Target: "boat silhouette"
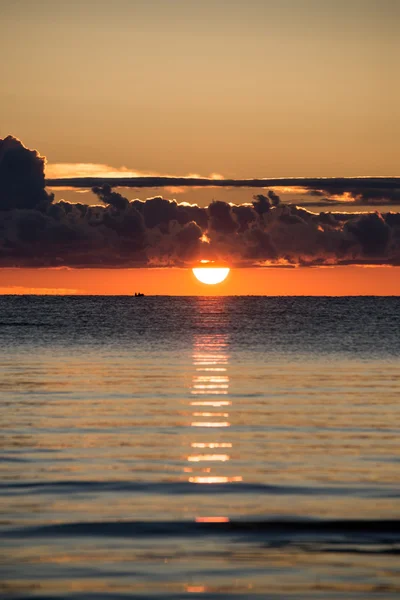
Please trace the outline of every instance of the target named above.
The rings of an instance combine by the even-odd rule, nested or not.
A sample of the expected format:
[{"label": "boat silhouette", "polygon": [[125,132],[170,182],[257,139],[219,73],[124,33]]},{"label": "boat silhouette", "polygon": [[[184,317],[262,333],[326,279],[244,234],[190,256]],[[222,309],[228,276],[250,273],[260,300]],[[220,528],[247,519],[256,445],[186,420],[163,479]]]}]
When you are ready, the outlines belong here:
[{"label": "boat silhouette", "polygon": [[145,295],[144,293],[136,292],[135,291],[134,297],[144,297]]}]

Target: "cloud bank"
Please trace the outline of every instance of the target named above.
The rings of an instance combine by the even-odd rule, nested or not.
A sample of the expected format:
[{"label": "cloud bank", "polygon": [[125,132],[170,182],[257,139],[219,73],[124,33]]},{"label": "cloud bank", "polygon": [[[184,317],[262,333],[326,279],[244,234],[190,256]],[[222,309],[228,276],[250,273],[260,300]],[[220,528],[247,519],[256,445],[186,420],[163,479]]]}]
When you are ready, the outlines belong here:
[{"label": "cloud bank", "polygon": [[[145,201],[129,200],[101,179],[93,189],[99,200],[99,205],[74,204],[63,201],[55,203],[52,195],[45,192],[44,159],[35,151],[26,149],[18,139],[8,137],[0,141],[0,266],[70,266],[74,267],[173,266],[188,267],[200,259],[225,261],[234,266],[270,265],[400,264],[400,215],[396,213],[368,213],[322,212],[317,214],[296,206],[281,204],[278,195],[272,190],[254,196],[248,204],[235,205],[216,200],[204,208],[159,197],[151,198]],[[323,188],[318,178],[315,191],[342,193],[337,179]],[[385,189],[396,191],[397,180],[385,178]],[[369,179],[365,189],[381,189],[370,185],[378,180]],[[220,180],[208,180],[215,186]]]}]

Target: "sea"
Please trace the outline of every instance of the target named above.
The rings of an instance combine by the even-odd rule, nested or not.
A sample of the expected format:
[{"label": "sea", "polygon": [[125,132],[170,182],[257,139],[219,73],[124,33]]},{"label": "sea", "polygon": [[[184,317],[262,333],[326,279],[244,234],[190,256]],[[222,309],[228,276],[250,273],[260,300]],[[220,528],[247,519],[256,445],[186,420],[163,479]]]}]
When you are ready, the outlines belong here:
[{"label": "sea", "polygon": [[184,599],[373,599],[400,598],[400,297],[199,297],[1,296],[0,301],[0,598],[86,599],[137,598]]}]

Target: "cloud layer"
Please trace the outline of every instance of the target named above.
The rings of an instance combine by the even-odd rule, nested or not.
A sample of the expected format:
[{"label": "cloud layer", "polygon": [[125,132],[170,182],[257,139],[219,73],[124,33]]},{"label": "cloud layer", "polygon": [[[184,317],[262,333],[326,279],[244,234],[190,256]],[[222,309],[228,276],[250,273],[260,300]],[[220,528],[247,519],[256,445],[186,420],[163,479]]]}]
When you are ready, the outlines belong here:
[{"label": "cloud layer", "polygon": [[175,188],[193,187],[232,188],[301,188],[303,192],[319,197],[338,198],[365,203],[372,201],[400,202],[400,177],[394,177],[301,178],[228,179],[224,179],[220,176],[206,178],[197,176],[179,177],[153,175],[149,176],[120,176],[116,173],[111,177],[64,177],[47,179],[46,184],[52,188],[62,187],[83,188],[101,187],[103,185],[110,185],[114,187],[139,188],[159,188],[164,187]]},{"label": "cloud layer", "polygon": [[[255,195],[248,204],[234,205],[215,200],[206,208],[157,197],[142,201],[128,199],[100,180],[93,190],[102,204],[94,206],[79,203],[57,202],[45,191],[44,160],[37,152],[26,149],[19,140],[9,137],[0,141],[0,266],[180,266],[188,266],[200,259],[225,261],[233,265],[262,265],[266,264],[321,265],[356,263],[400,264],[400,215],[396,213],[372,213],[356,214],[323,212],[316,214],[292,205],[283,205],[274,191]],[[313,180],[317,193],[344,193],[348,188],[340,187],[339,180],[321,187],[321,180]],[[385,189],[396,192],[398,183],[393,179],[385,179]],[[379,190],[377,180],[370,179],[364,189]],[[352,190],[365,195],[352,179]],[[281,185],[293,185],[293,178]],[[208,180],[213,185],[219,184],[219,180]]]}]

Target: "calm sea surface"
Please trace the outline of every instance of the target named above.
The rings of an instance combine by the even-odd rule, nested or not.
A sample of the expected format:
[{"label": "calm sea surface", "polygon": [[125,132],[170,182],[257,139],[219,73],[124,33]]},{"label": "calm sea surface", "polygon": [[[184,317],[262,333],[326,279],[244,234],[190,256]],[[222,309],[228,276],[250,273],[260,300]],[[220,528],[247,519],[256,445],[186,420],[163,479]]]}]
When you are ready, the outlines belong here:
[{"label": "calm sea surface", "polygon": [[9,598],[286,598],[400,598],[400,298],[104,297],[9,297],[0,297],[0,556],[0,597]]}]

